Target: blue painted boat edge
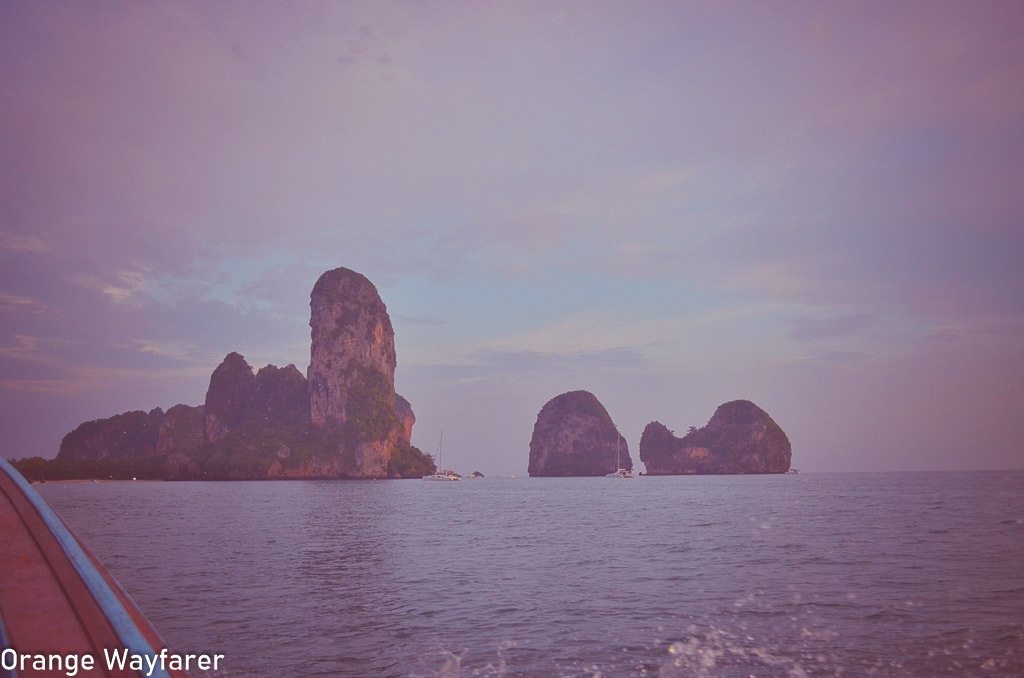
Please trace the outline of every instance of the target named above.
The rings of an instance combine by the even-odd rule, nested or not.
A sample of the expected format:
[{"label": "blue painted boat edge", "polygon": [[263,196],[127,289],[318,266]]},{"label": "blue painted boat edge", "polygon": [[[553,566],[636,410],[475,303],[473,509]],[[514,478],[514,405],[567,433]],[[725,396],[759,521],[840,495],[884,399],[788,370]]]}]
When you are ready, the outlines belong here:
[{"label": "blue painted boat edge", "polygon": [[[7,638],[3,622],[2,615],[0,615],[0,651],[11,649],[10,644]],[[0,666],[0,678],[17,678],[13,669],[6,669]]]},{"label": "blue painted boat edge", "polygon": [[[158,656],[137,626],[129,613],[62,521],[22,475],[5,459],[0,456],[0,467],[15,483],[32,504],[60,545],[98,604],[124,646],[131,654],[152,657]],[[171,678],[169,673],[159,666],[159,661],[154,671],[148,674],[149,678]]]}]

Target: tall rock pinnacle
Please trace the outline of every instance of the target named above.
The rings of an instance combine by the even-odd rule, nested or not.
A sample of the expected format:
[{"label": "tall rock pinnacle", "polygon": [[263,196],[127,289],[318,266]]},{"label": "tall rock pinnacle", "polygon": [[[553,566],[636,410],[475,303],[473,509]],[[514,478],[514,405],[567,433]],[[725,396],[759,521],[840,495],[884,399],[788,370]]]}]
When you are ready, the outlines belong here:
[{"label": "tall rock pinnacle", "polygon": [[385,477],[391,450],[403,436],[404,428],[395,411],[394,375],[396,364],[393,329],[386,308],[375,287],[366,277],[345,267],[325,272],[318,280],[311,294],[311,357],[308,373],[311,422],[324,431],[341,431],[338,450],[343,456],[342,466],[349,475],[359,477]]},{"label": "tall rock pinnacle", "polygon": [[345,268],[338,268],[321,274],[311,293],[311,359],[307,374],[310,391],[312,422],[318,426],[341,426],[352,416],[355,403],[351,402],[357,384],[367,379],[386,385],[388,405],[394,411],[394,375],[396,364],[393,329],[386,308],[375,287],[365,276]]}]

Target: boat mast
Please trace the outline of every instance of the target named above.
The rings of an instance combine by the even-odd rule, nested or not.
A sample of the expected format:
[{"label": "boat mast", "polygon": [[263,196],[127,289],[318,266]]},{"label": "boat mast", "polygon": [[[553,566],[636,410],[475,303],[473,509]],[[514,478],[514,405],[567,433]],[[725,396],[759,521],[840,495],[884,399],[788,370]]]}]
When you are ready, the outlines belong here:
[{"label": "boat mast", "polygon": [[443,443],[443,429],[442,427],[440,434],[439,442],[437,450],[437,467],[436,472],[440,473],[441,469],[441,455]]},{"label": "boat mast", "polygon": [[613,424],[615,429],[616,437],[616,459],[615,468],[613,472],[617,473],[620,467],[619,461],[620,443],[620,437],[616,426]]}]

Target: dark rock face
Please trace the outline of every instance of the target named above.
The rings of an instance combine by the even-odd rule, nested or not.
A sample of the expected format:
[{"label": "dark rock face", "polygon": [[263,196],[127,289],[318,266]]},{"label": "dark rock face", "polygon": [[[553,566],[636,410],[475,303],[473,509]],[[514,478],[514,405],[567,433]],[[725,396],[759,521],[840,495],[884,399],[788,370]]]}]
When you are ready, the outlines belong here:
[{"label": "dark rock face", "polygon": [[290,430],[309,423],[309,397],[306,379],[293,364],[280,368],[274,365],[267,365],[254,375],[252,368],[240,354],[233,352],[228,354],[212,375],[204,407],[206,442],[211,445],[225,441],[221,448],[243,444],[251,447],[253,439],[278,439],[282,430]]},{"label": "dark rock face", "polygon": [[201,454],[205,445],[205,421],[203,408],[179,404],[172,407],[165,413],[159,427],[156,448],[156,453],[161,455],[179,452],[191,457]]},{"label": "dark rock face", "polygon": [[310,421],[310,400],[307,380],[292,363],[285,367],[279,368],[273,365],[268,365],[260,369],[255,376],[255,389],[252,400],[252,407],[248,418],[295,425]]},{"label": "dark rock face", "polygon": [[83,423],[63,438],[57,458],[64,461],[84,459],[113,459],[136,456],[148,456],[156,453],[160,426],[165,413],[158,407],[148,413],[141,411],[131,411],[108,418],[95,420]]},{"label": "dark rock face", "polygon": [[678,438],[662,424],[656,421],[648,424],[643,433],[640,444],[640,459],[645,463],[648,475],[765,473],[784,473],[790,468],[791,448],[787,435],[766,412],[750,401],[738,400],[720,405],[705,427],[692,430],[682,438]]},{"label": "dark rock face", "polygon": [[208,440],[215,441],[224,437],[246,419],[251,408],[255,393],[255,379],[252,368],[239,353],[233,352],[228,354],[219,366],[212,373],[204,407],[206,415],[206,432]]},{"label": "dark rock face", "polygon": [[[531,477],[574,476],[600,476],[614,472],[618,468],[633,470],[626,440],[620,435],[607,411],[594,395],[586,391],[573,391],[557,396],[544,405],[538,416],[531,439],[528,472]],[[618,453],[618,466],[615,460]]]},{"label": "dark rock face", "polygon": [[187,479],[199,476],[206,449],[205,442],[206,423],[203,408],[179,404],[172,407],[166,412],[160,424],[155,454],[166,457],[169,477],[177,479]]},{"label": "dark rock face", "polygon": [[342,268],[323,273],[311,292],[311,360],[307,378],[294,366],[265,366],[256,373],[240,353],[230,352],[212,374],[203,407],[174,406],[166,414],[158,408],[149,413],[134,411],[82,424],[66,436],[57,459],[62,461],[152,458],[156,463],[145,467],[147,472],[162,468],[164,477],[185,478],[351,477],[356,478],[419,477],[436,471],[431,459],[409,443],[415,416],[409,402],[394,392],[395,353],[393,331],[385,306],[371,282],[354,271]]}]

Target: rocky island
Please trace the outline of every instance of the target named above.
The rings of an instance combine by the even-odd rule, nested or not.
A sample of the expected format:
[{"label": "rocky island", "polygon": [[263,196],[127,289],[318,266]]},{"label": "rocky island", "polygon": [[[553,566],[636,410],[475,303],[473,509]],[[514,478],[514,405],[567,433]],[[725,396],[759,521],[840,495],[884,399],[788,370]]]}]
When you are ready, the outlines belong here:
[{"label": "rocky island", "polygon": [[622,468],[632,471],[632,462],[625,439],[619,434],[608,412],[592,393],[582,390],[563,393],[547,402],[538,415],[530,443],[528,472],[531,477],[602,476]]},{"label": "rocky island", "polygon": [[748,400],[737,400],[721,404],[705,427],[691,429],[684,437],[678,438],[664,425],[656,421],[649,423],[644,429],[640,444],[639,454],[646,467],[646,475],[713,474],[739,474],[784,473],[790,468],[791,456],[790,441],[782,429],[764,410]]},{"label": "rocky island", "polygon": [[436,471],[433,460],[409,443],[415,418],[411,405],[393,390],[396,359],[393,328],[385,306],[373,284],[362,275],[343,267],[323,273],[311,292],[311,356],[306,376],[293,365],[282,367],[268,365],[255,372],[240,353],[230,352],[213,372],[203,406],[176,405],[167,410],[134,411],[84,423],[64,437],[56,460],[28,459],[18,462],[19,470],[29,478],[143,477],[176,479],[360,478],[419,477]]}]

